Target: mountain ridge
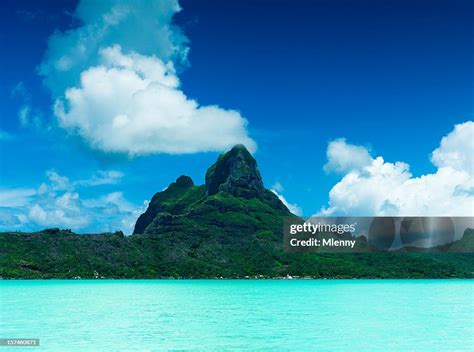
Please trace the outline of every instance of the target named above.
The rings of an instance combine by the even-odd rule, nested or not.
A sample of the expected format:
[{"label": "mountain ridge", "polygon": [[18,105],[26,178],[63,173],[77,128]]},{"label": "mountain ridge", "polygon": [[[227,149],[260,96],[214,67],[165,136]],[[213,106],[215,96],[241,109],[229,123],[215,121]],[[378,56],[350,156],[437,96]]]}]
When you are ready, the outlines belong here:
[{"label": "mountain ridge", "polygon": [[[375,252],[362,240],[357,243],[371,253],[285,253],[283,246],[283,218],[295,217],[274,193],[265,188],[255,160],[243,146],[237,146],[221,155],[207,171],[205,185],[195,185],[189,176],[180,176],[163,191],[154,194],[147,209],[137,220],[133,236],[124,236],[121,232],[101,234],[80,235],[57,229],[51,229],[35,233],[20,233],[14,232],[0,233],[0,278],[235,278],[278,278],[290,276],[323,278],[472,278],[474,270],[474,255],[470,253],[409,253]],[[465,239],[472,241],[472,234]]]},{"label": "mountain ridge", "polygon": [[[188,197],[187,202],[204,202],[219,193],[246,200],[257,199],[263,202],[273,208],[290,214],[289,210],[274,193],[266,189],[257,166],[257,162],[243,145],[236,145],[229,151],[219,156],[216,162],[208,168],[205,177],[205,185],[200,186],[196,186],[190,177],[183,175],[179,176],[177,180],[169,185],[165,190],[156,193],[152,198],[146,211],[138,219],[133,234],[145,233],[146,229],[153,221],[156,216],[161,213],[169,213],[173,215],[178,215],[187,209],[186,204],[182,204],[183,198]],[[177,202],[181,202],[183,208],[167,206],[170,200]],[[190,192],[194,192],[192,197],[188,196]],[[216,202],[210,204],[218,205]]]}]

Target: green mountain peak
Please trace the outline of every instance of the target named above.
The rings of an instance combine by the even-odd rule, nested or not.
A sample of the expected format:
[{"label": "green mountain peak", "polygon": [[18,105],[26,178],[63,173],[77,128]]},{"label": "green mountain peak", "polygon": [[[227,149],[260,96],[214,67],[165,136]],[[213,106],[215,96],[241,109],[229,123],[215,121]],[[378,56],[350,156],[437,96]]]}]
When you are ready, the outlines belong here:
[{"label": "green mountain peak", "polygon": [[135,234],[144,232],[146,228],[154,219],[159,212],[168,212],[172,211],[173,207],[180,198],[191,188],[195,188],[193,181],[189,176],[182,175],[177,178],[177,180],[169,185],[164,191],[158,192],[153,196],[145,213],[141,214],[136,223],[133,233]]},{"label": "green mountain peak", "polygon": [[[206,213],[211,213],[217,209],[219,212],[230,211],[239,203],[238,211],[248,211],[249,204],[253,206],[258,205],[262,209],[267,208],[282,214],[290,214],[285,205],[270,191],[265,189],[256,161],[244,145],[236,145],[229,151],[219,156],[216,162],[207,170],[205,186],[196,186],[189,176],[181,176],[166,189],[154,195],[146,212],[139,217],[135,225],[134,234],[149,233],[156,233],[164,231],[164,227],[157,225],[168,219],[173,218],[178,219],[179,216],[189,218],[198,213],[202,215]],[[226,225],[224,220],[222,226]]]},{"label": "green mountain peak", "polygon": [[209,196],[221,192],[225,192],[233,195],[237,197],[242,197],[248,199],[257,197],[261,197],[265,190],[261,176],[257,166],[257,162],[249,152],[243,145],[236,145],[229,151],[221,155],[216,162],[207,170],[206,177],[206,194]]},{"label": "green mountain peak", "polygon": [[[472,278],[474,259],[473,253],[433,253],[371,252],[364,237],[358,240],[358,247],[367,248],[368,253],[288,253],[284,251],[283,226],[285,217],[294,217],[275,194],[265,188],[255,160],[244,146],[238,145],[220,156],[207,172],[205,185],[195,185],[190,176],[180,176],[164,190],[156,193],[152,198],[147,209],[138,219],[132,236],[125,236],[121,233],[78,235],[71,232],[51,229],[35,233],[21,233],[11,232],[0,234],[0,278],[133,278],[224,278],[307,276],[318,278],[329,278],[464,277]],[[449,248],[433,249],[461,251],[474,241],[473,230],[467,230],[462,239],[453,243]]]}]

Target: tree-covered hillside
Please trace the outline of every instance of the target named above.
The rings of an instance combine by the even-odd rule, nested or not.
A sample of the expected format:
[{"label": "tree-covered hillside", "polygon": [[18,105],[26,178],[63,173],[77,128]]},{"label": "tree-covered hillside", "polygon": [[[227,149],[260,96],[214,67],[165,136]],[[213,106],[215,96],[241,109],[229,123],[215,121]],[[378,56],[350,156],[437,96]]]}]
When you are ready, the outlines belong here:
[{"label": "tree-covered hillside", "polygon": [[[207,171],[205,185],[197,186],[188,176],[181,176],[165,190],[154,195],[146,212],[138,218],[133,235],[128,237],[119,232],[111,234],[78,235],[67,231],[52,229],[36,233],[0,233],[0,277],[7,278],[243,278],[248,277],[269,278],[291,276],[319,278],[428,278],[473,277],[474,267],[474,255],[470,253],[411,253],[377,252],[367,246],[366,253],[285,253],[283,246],[283,218],[293,216],[277,196],[265,188],[255,160],[243,146],[237,146],[223,155]],[[472,234],[468,233],[461,241],[472,241]],[[368,246],[362,242],[357,245]]]}]

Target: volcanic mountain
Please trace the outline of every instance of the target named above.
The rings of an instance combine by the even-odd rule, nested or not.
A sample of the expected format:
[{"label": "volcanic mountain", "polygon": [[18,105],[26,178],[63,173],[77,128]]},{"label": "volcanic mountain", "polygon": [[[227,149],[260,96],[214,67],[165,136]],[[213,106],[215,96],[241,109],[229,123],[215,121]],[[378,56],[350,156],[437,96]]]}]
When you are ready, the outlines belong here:
[{"label": "volcanic mountain", "polygon": [[[153,196],[146,211],[137,220],[133,235],[125,237],[122,232],[98,234],[74,234],[70,230],[48,229],[33,233],[8,232],[0,233],[0,278],[243,278],[248,277],[269,278],[291,276],[319,278],[422,278],[473,277],[474,267],[474,255],[470,253],[409,253],[375,252],[365,247],[370,253],[285,253],[283,243],[283,224],[285,217],[297,217],[291,213],[275,194],[265,188],[255,160],[243,145],[238,145],[220,156],[207,171],[204,185],[195,185],[189,176],[180,176],[163,191]],[[468,234],[458,243],[453,243],[452,247],[464,245],[472,236]],[[367,246],[366,242],[358,241],[360,246]]]},{"label": "volcanic mountain", "polygon": [[263,182],[255,160],[244,146],[237,145],[218,159],[207,171],[204,185],[196,186],[189,176],[181,176],[165,190],[154,195],[146,212],[139,217],[135,225],[134,236],[141,234],[161,255],[160,262],[161,270],[169,275],[203,275],[236,276],[262,274],[278,275],[281,264],[275,259],[282,254],[283,239],[282,235],[283,217],[293,215],[274,193],[264,188]]}]

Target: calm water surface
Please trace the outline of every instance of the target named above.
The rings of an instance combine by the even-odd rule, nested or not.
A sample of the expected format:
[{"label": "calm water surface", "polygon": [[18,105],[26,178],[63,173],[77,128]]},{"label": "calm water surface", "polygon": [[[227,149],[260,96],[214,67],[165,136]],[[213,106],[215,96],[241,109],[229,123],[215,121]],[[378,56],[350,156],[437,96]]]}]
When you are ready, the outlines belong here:
[{"label": "calm water surface", "polygon": [[[72,351],[165,350],[246,350],[379,351],[452,351],[474,350],[474,280],[383,280],[221,281],[140,281],[54,281],[0,281],[0,338],[39,338],[42,346],[23,348],[27,351],[42,350]],[[15,347],[10,349],[19,352],[22,348]],[[8,349],[0,346],[0,352]]]}]

